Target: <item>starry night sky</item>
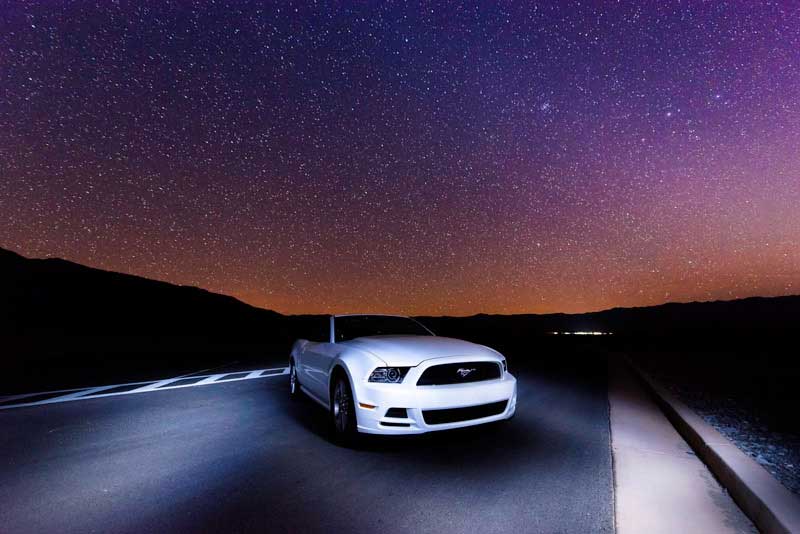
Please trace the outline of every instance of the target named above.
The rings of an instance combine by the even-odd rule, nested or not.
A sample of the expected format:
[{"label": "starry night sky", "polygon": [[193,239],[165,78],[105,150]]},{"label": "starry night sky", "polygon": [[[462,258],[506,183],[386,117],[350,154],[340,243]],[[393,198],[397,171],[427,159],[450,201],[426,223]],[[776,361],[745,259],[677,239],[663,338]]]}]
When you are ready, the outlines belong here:
[{"label": "starry night sky", "polygon": [[218,2],[73,2],[0,0],[0,246],[34,257],[57,256],[94,266],[210,289],[285,313],[365,311],[434,314],[577,312],[613,307],[800,292],[800,4],[793,2],[570,2],[476,7],[460,3],[370,5]]}]

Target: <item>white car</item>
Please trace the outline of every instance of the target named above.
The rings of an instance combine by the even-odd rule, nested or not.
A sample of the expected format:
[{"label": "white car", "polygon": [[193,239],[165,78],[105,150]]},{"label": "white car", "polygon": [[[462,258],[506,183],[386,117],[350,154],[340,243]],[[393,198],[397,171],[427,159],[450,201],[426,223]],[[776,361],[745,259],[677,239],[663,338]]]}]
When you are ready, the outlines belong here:
[{"label": "white car", "polygon": [[302,391],[329,411],[335,438],[345,442],[351,441],[358,433],[381,434],[415,434],[475,425],[512,418],[516,407],[516,379],[508,371],[506,359],[494,349],[461,340],[436,336],[418,322],[408,317],[385,315],[336,315],[329,318],[328,325],[321,325],[314,341],[302,339],[295,342],[290,355],[290,394],[295,398]]}]

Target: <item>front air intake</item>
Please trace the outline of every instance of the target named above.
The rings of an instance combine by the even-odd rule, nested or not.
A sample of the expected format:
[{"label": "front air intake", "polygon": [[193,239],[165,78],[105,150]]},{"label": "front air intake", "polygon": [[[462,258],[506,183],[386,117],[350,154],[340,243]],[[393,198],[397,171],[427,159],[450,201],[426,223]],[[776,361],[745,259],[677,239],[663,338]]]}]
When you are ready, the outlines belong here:
[{"label": "front air intake", "polygon": [[499,415],[505,412],[508,401],[500,401],[498,402],[461,408],[430,410],[422,410],[423,418],[426,424],[432,425],[466,421]]}]

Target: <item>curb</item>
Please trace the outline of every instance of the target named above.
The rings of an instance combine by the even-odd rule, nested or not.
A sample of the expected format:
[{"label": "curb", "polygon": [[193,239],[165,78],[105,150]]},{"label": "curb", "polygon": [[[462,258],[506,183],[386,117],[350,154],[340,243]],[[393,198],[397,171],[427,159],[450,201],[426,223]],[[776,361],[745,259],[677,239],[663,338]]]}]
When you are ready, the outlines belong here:
[{"label": "curb", "polygon": [[693,411],[667,391],[632,362],[626,361],[654,397],[672,424],[728,492],[737,504],[762,533],[771,534],[800,533],[800,498],[792,493],[769,474],[765,469],[697,415]]}]

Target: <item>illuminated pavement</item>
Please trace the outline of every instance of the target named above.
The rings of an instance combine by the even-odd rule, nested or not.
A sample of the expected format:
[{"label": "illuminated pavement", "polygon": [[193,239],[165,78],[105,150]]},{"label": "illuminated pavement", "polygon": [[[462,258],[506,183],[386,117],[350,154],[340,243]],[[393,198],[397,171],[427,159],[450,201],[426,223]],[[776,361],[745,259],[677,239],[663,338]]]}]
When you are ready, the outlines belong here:
[{"label": "illuminated pavement", "polygon": [[508,423],[415,437],[368,439],[359,450],[342,449],[327,441],[324,411],[311,401],[292,402],[287,396],[285,375],[252,379],[228,380],[201,387],[163,387],[140,394],[126,394],[2,410],[0,414],[0,526],[1,532],[377,532],[613,532],[613,506],[605,361],[577,371],[515,371],[519,379],[519,403],[516,417]]}]

